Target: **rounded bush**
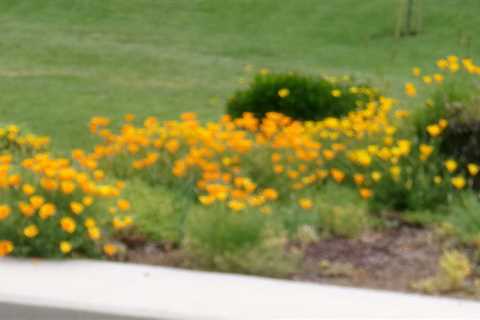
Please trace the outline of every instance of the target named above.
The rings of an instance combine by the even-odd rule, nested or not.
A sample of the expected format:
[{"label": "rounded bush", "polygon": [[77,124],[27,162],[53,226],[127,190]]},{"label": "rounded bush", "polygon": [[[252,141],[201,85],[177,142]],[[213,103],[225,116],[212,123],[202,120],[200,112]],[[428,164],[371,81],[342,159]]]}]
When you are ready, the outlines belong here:
[{"label": "rounded bush", "polygon": [[[455,83],[450,84],[442,87],[434,93],[427,103],[426,107],[419,110],[414,118],[414,124],[417,135],[420,141],[426,141],[435,138],[439,141],[439,149],[444,156],[450,158],[454,158],[463,164],[474,163],[480,163],[480,98],[477,94],[477,88],[466,85],[462,82],[462,87]],[[429,128],[435,127],[439,126],[438,138],[434,131],[428,132]],[[441,121],[445,124],[441,127]]]},{"label": "rounded bush", "polygon": [[367,101],[375,94],[374,90],[366,86],[355,85],[352,81],[347,78],[341,81],[328,80],[324,78],[318,78],[292,73],[260,74],[255,77],[248,89],[238,91],[229,99],[226,112],[235,118],[241,117],[246,112],[252,113],[258,118],[263,118],[267,112],[278,112],[298,120],[317,120],[329,117],[337,117],[345,115]]}]

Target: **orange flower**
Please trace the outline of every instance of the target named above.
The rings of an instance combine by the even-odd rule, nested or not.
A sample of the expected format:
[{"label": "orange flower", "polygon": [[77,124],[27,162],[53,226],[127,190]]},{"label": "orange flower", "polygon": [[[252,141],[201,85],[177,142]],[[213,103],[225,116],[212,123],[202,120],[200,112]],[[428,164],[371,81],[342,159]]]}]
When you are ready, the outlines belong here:
[{"label": "orange flower", "polygon": [[26,237],[29,238],[35,238],[39,233],[38,227],[37,226],[32,224],[24,228],[23,232]]},{"label": "orange flower", "polygon": [[417,92],[414,84],[410,82],[409,82],[405,84],[405,93],[410,97],[415,97],[417,94]]},{"label": "orange flower", "polygon": [[68,217],[63,217],[60,221],[60,225],[63,231],[64,231],[71,234],[71,233],[75,232],[76,228],[76,224],[75,222],[72,218]]},{"label": "orange flower", "polygon": [[7,205],[0,205],[0,221],[7,219],[10,215],[11,213],[11,208]]},{"label": "orange flower", "polygon": [[311,209],[313,206],[313,201],[311,199],[307,198],[300,198],[298,202],[299,205],[302,209],[307,210]]},{"label": "orange flower", "polygon": [[32,185],[28,184],[24,184],[22,188],[23,193],[28,196],[33,195],[31,194],[35,193],[35,189]]},{"label": "orange flower", "polygon": [[2,257],[8,255],[13,252],[14,248],[14,246],[12,242],[8,240],[0,240],[0,257]]},{"label": "orange flower", "polygon": [[44,220],[48,219],[50,217],[54,216],[56,212],[56,207],[55,205],[50,203],[46,203],[40,208],[39,213],[40,218]]},{"label": "orange flower", "polygon": [[74,214],[79,215],[84,211],[84,205],[78,202],[71,202],[70,204],[70,208],[71,210]]},{"label": "orange flower", "polygon": [[331,171],[331,175],[335,182],[340,183],[344,180],[345,176],[345,173],[342,171],[338,169],[332,169]]},{"label": "orange flower", "polygon": [[112,256],[116,255],[118,252],[118,247],[116,245],[109,243],[108,243],[103,246],[103,250],[106,255],[111,257]]},{"label": "orange flower", "polygon": [[124,212],[129,210],[131,207],[130,202],[124,199],[121,199],[117,201],[117,208],[118,206],[119,210],[124,211]]},{"label": "orange flower", "polygon": [[20,212],[26,217],[30,217],[34,215],[35,211],[35,208],[31,204],[23,202],[21,202],[18,204]]},{"label": "orange flower", "polygon": [[263,190],[262,195],[266,198],[264,199],[271,200],[276,200],[278,197],[278,193],[275,189],[271,188],[268,188]]},{"label": "orange flower", "polygon": [[362,188],[359,190],[360,196],[364,199],[368,199],[372,197],[373,195],[373,191],[370,189],[366,188]]}]

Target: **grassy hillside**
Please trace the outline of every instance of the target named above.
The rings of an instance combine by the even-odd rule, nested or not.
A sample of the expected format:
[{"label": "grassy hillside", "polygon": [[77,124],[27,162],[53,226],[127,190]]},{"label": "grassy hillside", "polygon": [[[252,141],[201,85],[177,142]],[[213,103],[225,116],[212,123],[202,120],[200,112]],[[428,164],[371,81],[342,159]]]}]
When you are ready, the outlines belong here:
[{"label": "grassy hillside", "polygon": [[416,37],[397,40],[393,37],[396,0],[337,0],[333,1],[301,0],[280,1],[270,0],[24,0],[0,0],[0,122],[15,122],[55,137],[59,148],[83,145],[87,141],[86,124],[92,115],[120,116],[128,111],[141,115],[153,114],[163,118],[176,117],[180,112],[195,110],[205,119],[214,118],[223,111],[223,103],[209,104],[212,96],[226,97],[236,88],[245,63],[285,70],[294,69],[311,72],[354,73],[369,77],[386,87],[398,85],[408,74],[411,65],[430,65],[434,58],[451,53],[466,54],[480,58],[480,39],[474,38],[480,32],[480,0],[424,0],[424,32]]}]

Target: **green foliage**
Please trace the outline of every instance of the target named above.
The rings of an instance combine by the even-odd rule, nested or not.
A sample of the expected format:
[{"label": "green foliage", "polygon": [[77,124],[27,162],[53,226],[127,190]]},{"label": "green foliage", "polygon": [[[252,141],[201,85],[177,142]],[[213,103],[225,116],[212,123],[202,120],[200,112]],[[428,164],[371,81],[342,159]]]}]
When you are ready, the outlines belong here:
[{"label": "green foliage", "polygon": [[456,235],[463,241],[468,242],[480,241],[480,200],[477,194],[470,192],[466,192],[449,207],[450,214],[447,221],[454,227]]},{"label": "green foliage", "polygon": [[254,246],[261,242],[265,226],[265,218],[261,215],[248,212],[239,214],[235,214],[223,207],[219,206],[215,206],[205,207],[195,206],[190,213],[188,217],[185,233],[187,245],[199,251],[206,252],[212,259],[216,256]]},{"label": "green foliage", "polygon": [[204,208],[196,205],[189,214],[186,226],[184,247],[192,257],[192,263],[198,267],[223,271],[274,276],[284,276],[293,271],[299,262],[300,254],[287,251],[287,239],[280,229],[270,224],[270,220],[256,212],[244,212],[236,214],[220,206]]},{"label": "green foliage", "polygon": [[126,187],[126,193],[128,197],[135,205],[135,224],[137,232],[146,236],[153,241],[162,241],[178,244],[182,241],[184,225],[189,211],[192,205],[190,199],[184,197],[182,193],[173,190],[160,185],[152,186],[138,179],[130,180]]},{"label": "green foliage", "polygon": [[450,199],[449,194],[452,190],[448,182],[443,180],[438,184],[434,184],[435,176],[441,174],[441,168],[438,170],[442,165],[437,162],[432,165],[417,162],[408,167],[402,167],[402,171],[399,177],[385,176],[374,186],[374,194],[369,203],[370,209],[374,212],[379,212],[390,209],[401,211],[419,211],[435,209],[440,206],[446,204]]},{"label": "green foliage", "polygon": [[[368,100],[368,93],[373,94],[369,89],[359,88],[360,85],[350,81],[342,81],[336,82],[321,78],[316,78],[295,73],[284,74],[280,73],[258,74],[253,80],[248,89],[238,91],[230,99],[227,106],[227,112],[235,118],[240,117],[246,112],[251,112],[258,118],[263,118],[267,112],[273,111],[281,113],[298,120],[318,120],[331,116],[336,117],[344,115],[355,109],[358,101],[364,102]],[[356,88],[352,91],[357,93],[352,93],[351,86]]]},{"label": "green foliage", "polygon": [[330,184],[326,184],[320,191],[315,200],[318,204],[319,224],[320,230],[336,236],[354,238],[367,230],[370,223],[367,205],[359,196],[356,191],[347,187]]}]

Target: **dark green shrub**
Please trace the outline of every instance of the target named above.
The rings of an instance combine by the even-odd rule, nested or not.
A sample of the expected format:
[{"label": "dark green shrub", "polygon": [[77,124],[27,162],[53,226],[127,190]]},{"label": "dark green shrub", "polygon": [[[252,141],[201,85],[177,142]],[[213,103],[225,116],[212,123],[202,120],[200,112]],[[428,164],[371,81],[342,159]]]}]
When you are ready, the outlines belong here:
[{"label": "dark green shrub", "polygon": [[449,120],[449,124],[443,134],[441,146],[440,150],[445,154],[455,158],[456,159],[465,164],[470,163],[480,163],[480,98],[475,101],[471,101],[469,105],[458,105],[454,115],[450,116]]},{"label": "dark green shrub", "polygon": [[360,104],[368,101],[371,96],[375,95],[374,90],[365,86],[355,85],[351,80],[339,81],[330,81],[324,78],[318,78],[292,73],[284,74],[277,74],[257,75],[247,89],[236,92],[230,99],[227,105],[227,112],[235,118],[240,117],[246,112],[250,112],[259,118],[263,118],[266,113],[273,111],[281,113],[298,120],[317,120],[332,116],[336,117],[344,115],[353,110]]},{"label": "dark green shrub", "polygon": [[464,138],[475,134],[477,123],[480,124],[480,99],[479,88],[474,83],[467,81],[451,81],[437,88],[433,93],[430,99],[428,99],[424,107],[419,108],[414,114],[413,123],[416,135],[420,141],[426,141],[431,139],[426,129],[429,125],[438,123],[442,119],[446,119],[449,123],[440,137],[443,150],[447,156],[454,156],[460,154],[459,152],[451,153],[449,148],[443,148],[448,145],[457,144],[471,144],[462,138]]},{"label": "dark green shrub", "polygon": [[369,201],[370,209],[374,212],[381,212],[387,210],[393,209],[397,211],[406,211],[427,210],[436,209],[440,206],[445,205],[450,199],[448,195],[451,190],[449,185],[445,180],[438,184],[434,183],[434,176],[441,176],[441,164],[434,162],[430,164],[416,164],[409,166],[402,165],[402,173],[397,179],[390,176],[383,177],[374,187],[374,195]]},{"label": "dark green shrub", "polygon": [[[428,105],[417,112],[414,118],[414,124],[417,138],[422,141],[435,144],[438,148],[442,157],[455,159],[459,164],[461,168],[465,168],[469,163],[480,164],[480,100],[479,87],[472,82],[464,81],[458,81],[449,83],[438,88],[428,102]],[[448,125],[442,129],[442,133],[437,137],[431,137],[427,132],[426,128],[430,125],[439,123],[441,119],[447,120]],[[474,183],[476,187],[480,187],[480,179],[477,178]]]}]

